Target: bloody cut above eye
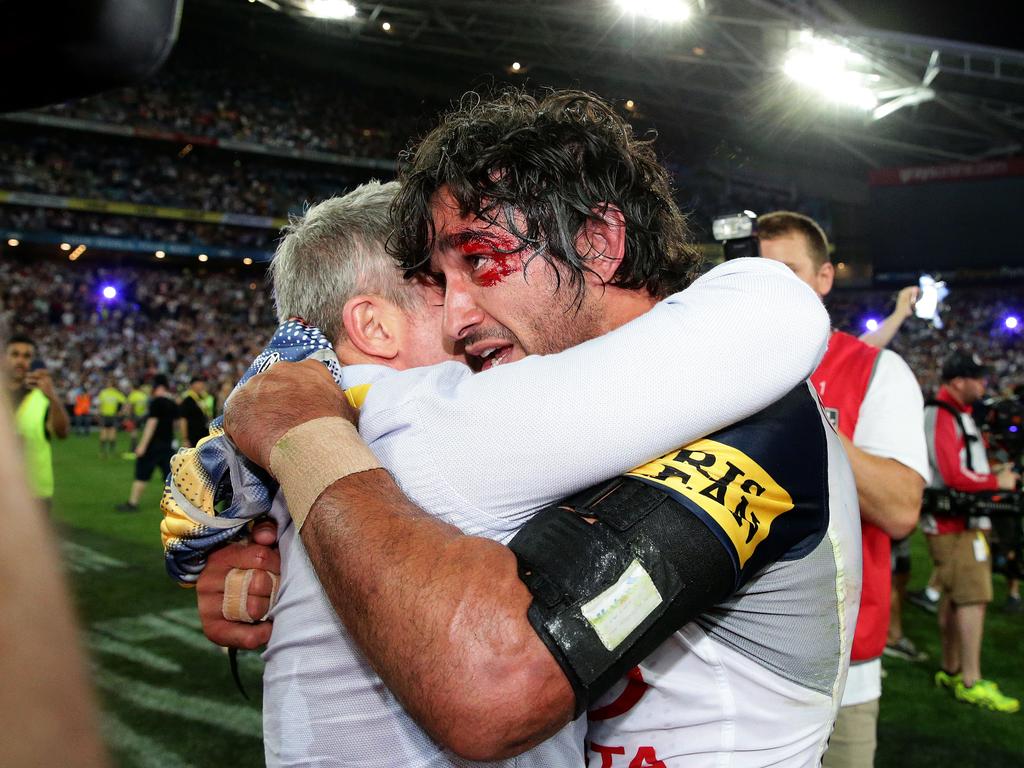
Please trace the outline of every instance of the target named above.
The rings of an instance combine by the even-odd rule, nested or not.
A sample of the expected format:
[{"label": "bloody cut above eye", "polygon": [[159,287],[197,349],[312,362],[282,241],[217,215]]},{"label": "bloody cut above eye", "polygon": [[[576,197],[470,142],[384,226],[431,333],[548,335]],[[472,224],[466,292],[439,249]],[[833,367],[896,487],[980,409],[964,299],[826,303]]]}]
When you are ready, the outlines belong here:
[{"label": "bloody cut above eye", "polygon": [[483,287],[491,287],[497,284],[513,273],[520,270],[522,265],[522,245],[514,236],[504,233],[489,233],[485,235],[477,233],[474,237],[466,239],[459,244],[459,249],[466,258],[487,257],[483,263],[477,264],[474,258],[474,269],[482,270],[476,275],[476,282]]}]

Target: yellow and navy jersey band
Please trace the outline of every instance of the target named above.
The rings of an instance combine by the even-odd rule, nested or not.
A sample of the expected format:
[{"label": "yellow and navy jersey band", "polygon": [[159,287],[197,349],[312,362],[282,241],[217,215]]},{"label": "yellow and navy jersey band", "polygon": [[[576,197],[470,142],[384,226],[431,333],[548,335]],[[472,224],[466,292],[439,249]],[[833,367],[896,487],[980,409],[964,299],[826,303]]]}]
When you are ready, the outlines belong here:
[{"label": "yellow and navy jersey band", "polygon": [[827,443],[819,408],[810,390],[803,383],[780,400],[760,412],[707,437],[632,470],[628,475],[668,492],[681,505],[704,522],[728,552],[736,569],[737,588],[768,563],[781,559],[797,559],[812,550],[825,534],[829,520]]}]

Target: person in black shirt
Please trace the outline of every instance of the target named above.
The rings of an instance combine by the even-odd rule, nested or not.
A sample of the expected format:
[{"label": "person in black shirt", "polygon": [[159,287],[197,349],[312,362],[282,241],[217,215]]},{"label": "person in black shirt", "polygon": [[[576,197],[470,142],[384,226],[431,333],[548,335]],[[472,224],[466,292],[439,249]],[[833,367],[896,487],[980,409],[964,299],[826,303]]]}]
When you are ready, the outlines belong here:
[{"label": "person in black shirt", "polygon": [[208,424],[212,417],[208,407],[206,398],[207,388],[205,380],[200,377],[194,377],[181,399],[179,406],[179,414],[181,421],[179,428],[183,439],[182,447],[189,448],[193,447],[208,434]]},{"label": "person in black shirt", "polygon": [[175,421],[179,418],[178,406],[170,395],[169,382],[165,375],[159,374],[154,378],[152,394],[142,436],[135,450],[136,460],[135,479],[131,487],[128,501],[116,507],[117,511],[134,512],[138,510],[140,498],[147,483],[151,478],[154,470],[160,468],[164,478],[170,471],[170,459],[174,452],[172,445]]}]

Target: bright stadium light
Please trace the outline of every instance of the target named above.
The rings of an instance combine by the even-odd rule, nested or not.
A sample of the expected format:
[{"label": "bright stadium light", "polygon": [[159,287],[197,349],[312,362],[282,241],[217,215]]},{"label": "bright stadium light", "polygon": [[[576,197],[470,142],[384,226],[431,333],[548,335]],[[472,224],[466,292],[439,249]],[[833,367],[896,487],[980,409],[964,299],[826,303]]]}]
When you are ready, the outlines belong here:
[{"label": "bright stadium light", "polygon": [[864,324],[866,331],[873,332],[877,330],[879,326],[879,321],[874,318],[868,318]]},{"label": "bright stadium light", "polygon": [[1014,330],[1018,328],[1019,324],[1019,317],[1012,315],[1008,315],[1004,320],[1004,325],[1006,329],[1010,330]]},{"label": "bright stadium light", "polygon": [[165,258],[166,254],[163,250],[157,250],[154,254],[157,259],[161,259]]},{"label": "bright stadium light", "polygon": [[357,11],[356,7],[347,0],[306,0],[306,9],[312,15],[320,18],[336,20],[352,18],[356,15]]},{"label": "bright stadium light", "polygon": [[201,262],[207,262],[209,257],[208,256],[208,255],[204,253],[200,253],[198,256],[198,260]]},{"label": "bright stadium light", "polygon": [[633,15],[649,18],[656,21],[680,23],[689,19],[692,14],[692,9],[689,3],[682,0],[618,0],[619,6],[625,11]]},{"label": "bright stadium light", "polygon": [[799,35],[799,41],[787,54],[782,70],[793,80],[815,91],[827,101],[850,106],[867,111],[875,109],[879,102],[879,97],[871,86],[877,82],[877,76],[861,70],[867,68],[868,63],[864,56],[838,43],[814,37],[811,33],[804,31]]},{"label": "bright stadium light", "polygon": [[254,260],[250,257],[244,257],[243,260],[243,264],[247,266],[252,265]]},{"label": "bright stadium light", "polygon": [[15,238],[11,238],[7,240],[7,245],[11,247],[16,247],[20,245],[20,241]]},{"label": "bright stadium light", "polygon": [[382,30],[386,32],[390,32],[392,29],[392,23],[386,21],[382,23]]},{"label": "bright stadium light", "polygon": [[117,290],[115,286],[111,285],[108,285],[103,287],[101,292],[104,299],[111,300],[117,297]]},{"label": "bright stadium light", "polygon": [[72,247],[69,243],[65,242],[60,244],[60,250],[65,252],[69,251],[73,248]]}]

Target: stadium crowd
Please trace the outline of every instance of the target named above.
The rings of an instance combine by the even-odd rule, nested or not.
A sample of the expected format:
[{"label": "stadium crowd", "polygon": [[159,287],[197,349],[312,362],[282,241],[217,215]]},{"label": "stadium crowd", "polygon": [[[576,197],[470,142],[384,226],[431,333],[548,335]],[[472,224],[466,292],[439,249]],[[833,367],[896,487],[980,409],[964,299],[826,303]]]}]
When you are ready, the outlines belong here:
[{"label": "stadium crowd", "polygon": [[[1020,317],[1023,309],[1019,287],[996,286],[961,288],[954,286],[940,315],[944,326],[940,330],[928,322],[912,317],[904,324],[890,345],[912,368],[926,397],[933,396],[940,386],[940,366],[943,359],[953,352],[975,353],[990,366],[989,391],[994,394],[1007,394],[1024,383],[1024,341],[1020,327],[1006,328],[1006,317]],[[892,306],[893,293],[876,290],[843,291],[831,298],[828,305],[835,326],[855,334],[863,333],[866,318],[881,319]]]},{"label": "stadium crowd", "polygon": [[[175,391],[183,390],[194,376],[202,375],[216,394],[222,381],[234,382],[262,346],[274,325],[271,303],[261,280],[212,271],[198,278],[191,270],[69,266],[54,262],[25,263],[0,258],[0,300],[4,309],[2,322],[11,334],[26,333],[38,342],[38,355],[52,375],[64,400],[72,405],[78,391],[85,390],[94,396],[112,380],[125,393],[159,373],[167,374]],[[105,299],[100,291],[108,285],[117,288],[117,297]]]},{"label": "stadium crowd", "polygon": [[276,233],[270,229],[202,223],[193,221],[91,213],[64,209],[6,205],[0,207],[0,228],[21,231],[41,231],[65,234],[69,236],[84,235],[146,241],[158,244],[186,244],[199,247],[249,248],[271,253]]},{"label": "stadium crowd", "polygon": [[[173,385],[182,390],[194,374],[206,376],[214,392],[222,380],[235,380],[268,337],[274,326],[273,309],[261,277],[234,272],[209,270],[198,280],[195,272],[173,268],[74,266],[48,261],[26,263],[11,257],[0,258],[0,300],[9,332],[28,332],[41,340],[41,355],[66,396],[75,386],[97,393],[111,376],[125,387],[133,386],[158,372],[169,374]],[[1024,341],[1020,330],[1008,330],[1002,318],[1020,310],[1013,288],[977,287],[952,292],[942,316],[945,327],[937,330],[928,322],[912,318],[904,324],[891,345],[912,367],[926,397],[938,390],[940,362],[950,350],[974,351],[991,365],[990,392],[1007,393],[1024,383]],[[891,296],[887,292],[846,290],[830,298],[828,305],[836,327],[859,335],[865,317],[882,315]],[[118,288],[118,297],[107,300],[99,293],[106,284]]]},{"label": "stadium crowd", "polygon": [[337,166],[256,160],[250,156],[206,148],[187,151],[175,143],[113,140],[90,135],[88,143],[75,142],[76,135],[39,134],[0,136],[0,189],[24,192],[223,212],[279,217],[300,209],[304,201],[322,199],[354,185],[352,174]]},{"label": "stadium crowd", "polygon": [[345,83],[342,88],[335,79],[317,83],[291,78],[269,68],[192,68],[186,64],[170,66],[147,83],[48,108],[50,114],[147,129],[238,141],[292,150],[312,150],[362,157],[395,157],[411,136],[408,104],[422,102],[422,96],[397,89]]}]

